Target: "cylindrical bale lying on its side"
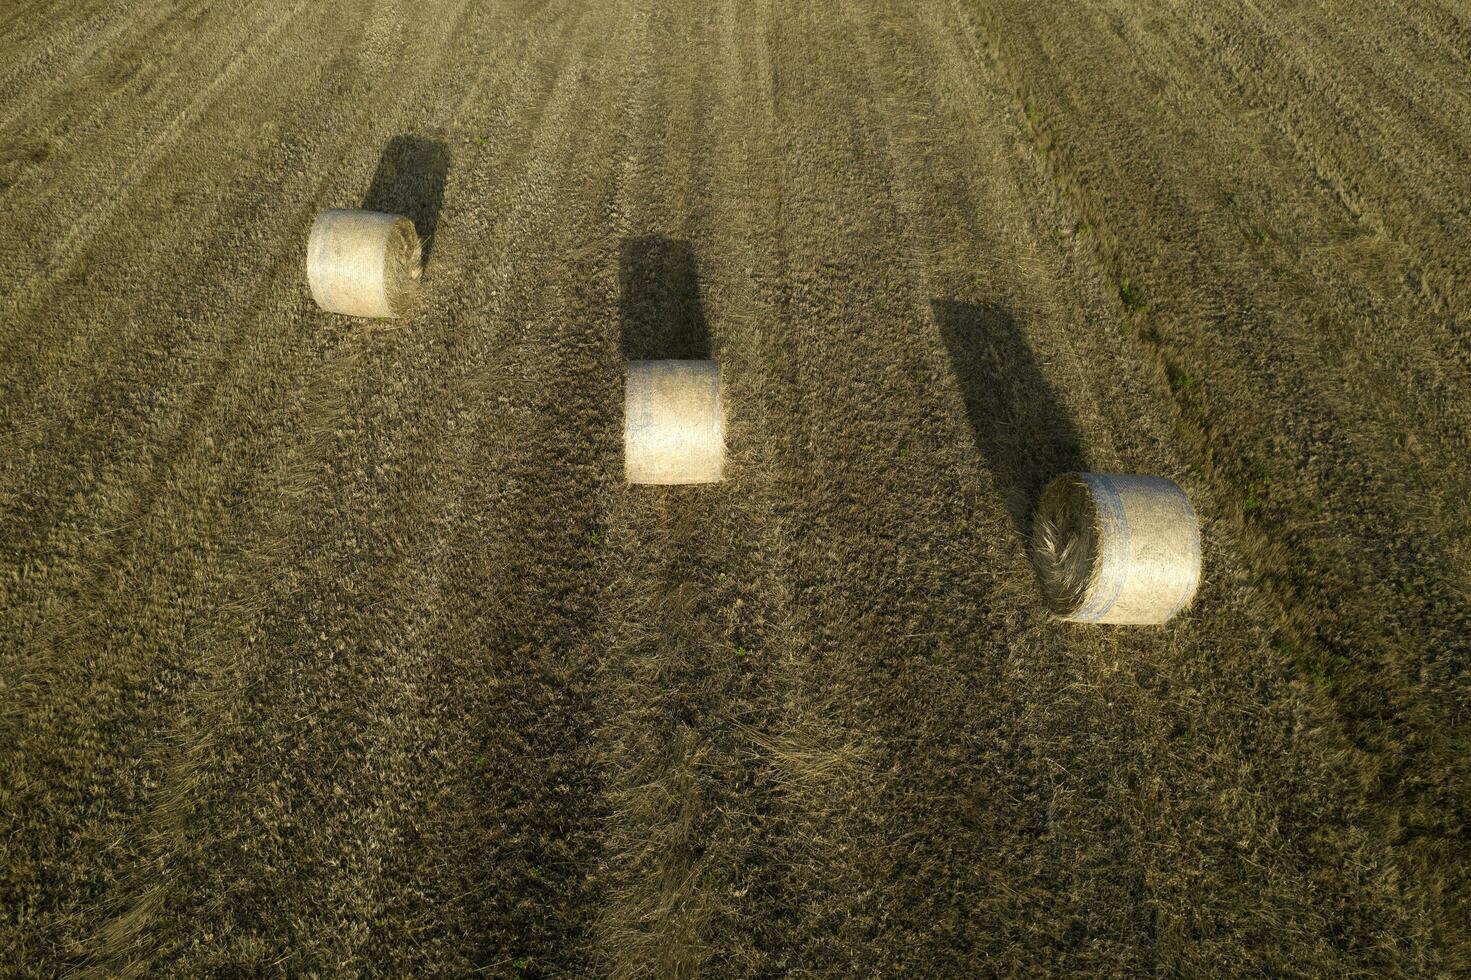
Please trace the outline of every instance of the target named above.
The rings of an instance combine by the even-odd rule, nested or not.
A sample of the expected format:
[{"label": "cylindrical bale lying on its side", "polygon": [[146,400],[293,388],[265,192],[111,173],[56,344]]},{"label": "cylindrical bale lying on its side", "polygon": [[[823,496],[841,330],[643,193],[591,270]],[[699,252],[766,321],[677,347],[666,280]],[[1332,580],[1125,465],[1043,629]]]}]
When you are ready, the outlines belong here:
[{"label": "cylindrical bale lying on its side", "polygon": [[323,310],[354,316],[381,318],[400,316],[408,312],[417,289],[421,270],[422,248],[412,221],[400,216],[362,210],[330,209],[319,214],[311,229],[307,254],[307,271],[313,298]]},{"label": "cylindrical bale lying on its side", "polygon": [[1185,494],[1177,484],[1161,477],[1070,472],[1055,479],[1041,497],[1033,529],[1033,557],[1046,603],[1062,619],[1075,622],[1119,624],[1159,624],[1168,620],[1192,600],[1201,578],[1201,556],[1198,520]]},{"label": "cylindrical bale lying on its side", "polygon": [[724,427],[719,363],[708,360],[629,361],[625,397],[625,476],[628,483],[669,485],[718,482],[722,478],[724,462]]}]

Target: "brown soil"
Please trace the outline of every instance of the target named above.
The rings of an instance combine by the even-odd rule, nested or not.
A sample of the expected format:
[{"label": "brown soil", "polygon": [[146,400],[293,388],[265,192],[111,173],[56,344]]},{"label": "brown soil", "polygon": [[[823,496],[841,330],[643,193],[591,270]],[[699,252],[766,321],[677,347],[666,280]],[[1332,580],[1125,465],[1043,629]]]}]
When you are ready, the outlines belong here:
[{"label": "brown soil", "polygon": [[[754,2],[102,2],[72,0],[0,11],[0,960],[21,974],[962,975],[1362,976],[1451,974],[1470,962],[1468,703],[1471,680],[1471,305],[1462,286],[1471,272],[1471,16],[1460,3],[1114,0],[1063,9],[1022,0]],[[1051,476],[1075,468],[1167,475],[1185,487],[1202,518],[1206,576],[1196,606],[1164,628],[1085,628],[1048,619],[1025,554],[1031,507]],[[718,486],[631,488],[621,482],[622,364],[663,354],[721,360],[732,458]],[[399,325],[353,321],[314,308],[302,268],[308,227],[323,207],[402,212],[430,236],[423,302]]]}]

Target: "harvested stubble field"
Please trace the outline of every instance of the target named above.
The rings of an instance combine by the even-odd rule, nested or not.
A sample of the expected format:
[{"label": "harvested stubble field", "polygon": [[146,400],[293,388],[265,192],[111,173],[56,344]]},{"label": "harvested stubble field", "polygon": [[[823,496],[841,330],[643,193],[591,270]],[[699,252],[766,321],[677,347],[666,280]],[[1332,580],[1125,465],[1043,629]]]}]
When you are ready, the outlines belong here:
[{"label": "harvested stubble field", "polygon": [[[1072,6],[1019,0],[754,2],[14,0],[0,14],[0,961],[15,974],[928,975],[1427,976],[1467,969],[1471,577],[1471,83],[1471,9],[1461,0],[1103,0]],[[1074,468],[1164,474],[1185,486],[1202,518],[1207,576],[1194,608],[1162,628],[1090,628],[1051,622],[1040,607],[1023,537],[1046,479]],[[730,416],[727,480],[705,487],[626,487],[621,470],[622,364],[650,355],[718,357]],[[321,208],[361,206],[409,215],[430,239],[422,306],[402,323],[356,321],[316,310],[302,269],[307,232]]]}]

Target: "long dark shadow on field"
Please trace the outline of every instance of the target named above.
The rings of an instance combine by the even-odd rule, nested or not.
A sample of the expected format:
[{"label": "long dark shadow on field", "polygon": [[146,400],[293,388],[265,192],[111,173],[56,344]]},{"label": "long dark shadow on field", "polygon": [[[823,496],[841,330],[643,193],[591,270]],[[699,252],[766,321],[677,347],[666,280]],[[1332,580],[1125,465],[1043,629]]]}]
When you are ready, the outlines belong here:
[{"label": "long dark shadow on field", "polygon": [[366,209],[405,216],[412,221],[423,243],[423,259],[427,262],[434,243],[450,161],[448,149],[442,141],[414,135],[399,135],[392,138],[384,148],[362,206]]},{"label": "long dark shadow on field", "polygon": [[705,359],[710,358],[710,336],[702,301],[695,255],[689,243],[659,235],[624,238],[620,247],[620,315],[622,352],[626,360]]},{"label": "long dark shadow on field", "polygon": [[1017,529],[1026,534],[1039,494],[1053,476],[1066,471],[1083,469],[1085,460],[1077,428],[1042,373],[1036,359],[1010,310],[1002,304],[931,300],[932,309],[950,355],[972,426],[975,444],[982,461],[991,471]]}]

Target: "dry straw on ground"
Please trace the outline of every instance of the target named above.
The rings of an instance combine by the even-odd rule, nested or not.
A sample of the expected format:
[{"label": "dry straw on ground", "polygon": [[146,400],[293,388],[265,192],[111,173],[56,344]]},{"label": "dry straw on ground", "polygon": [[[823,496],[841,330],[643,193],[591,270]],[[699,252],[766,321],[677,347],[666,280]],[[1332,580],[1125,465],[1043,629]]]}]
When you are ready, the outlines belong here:
[{"label": "dry straw on ground", "polygon": [[1032,533],[1034,557],[1045,601],[1061,618],[1076,622],[1120,624],[1155,624],[1167,621],[1191,601],[1200,580],[1200,545],[1197,519],[1182,489],[1170,480],[1151,476],[1082,473],[1059,476],[1043,494]]},{"label": "dry straw on ground", "polygon": [[[137,4],[0,4],[0,197],[0,500],[0,838],[5,841],[0,953],[5,975],[1126,976],[1422,977],[1452,975],[1471,958],[1466,569],[1471,568],[1471,402],[1464,343],[1470,265],[1464,26],[1440,3],[1161,3],[809,3],[383,4]],[[1015,566],[1014,538],[1049,480],[1090,458],[1191,479],[1190,502],[1211,512],[1208,598],[1172,629],[1036,625],[1033,571]],[[619,471],[618,368],[669,357],[719,360],[733,422],[731,469],[716,487],[630,489]],[[466,273],[455,289],[422,289],[413,331],[324,314],[302,292],[305,237],[324,202],[410,217],[443,264]]]},{"label": "dry straw on ground", "polygon": [[318,215],[309,234],[307,269],[313,298],[326,311],[355,316],[383,318],[402,316],[407,312],[420,281],[422,248],[413,224],[407,218],[370,211],[331,208]]},{"label": "dry straw on ground", "polygon": [[625,408],[625,475],[629,484],[684,484],[717,482],[722,478],[724,462],[723,425],[720,368],[716,361],[669,360],[661,361],[632,361],[628,363]]}]

